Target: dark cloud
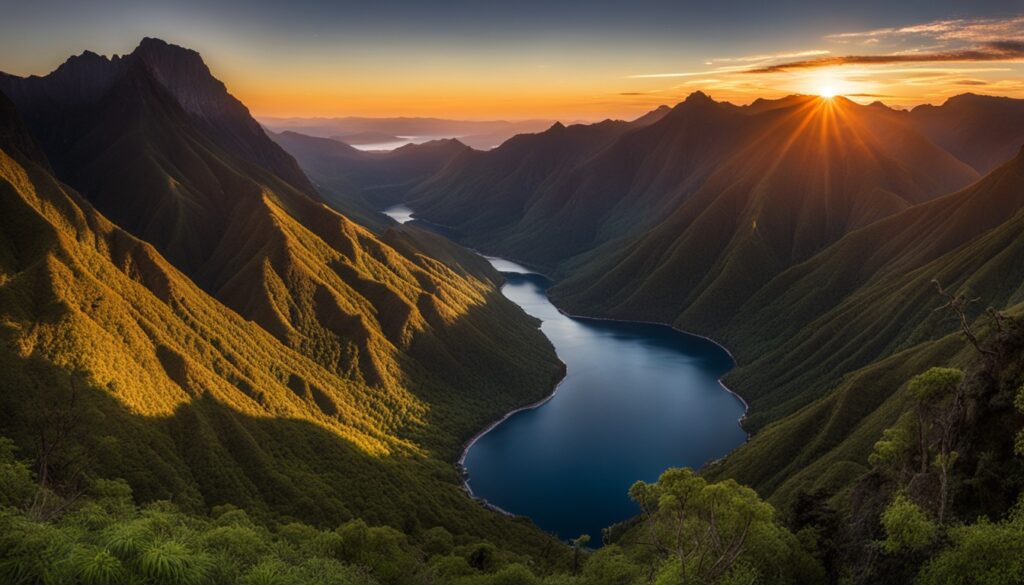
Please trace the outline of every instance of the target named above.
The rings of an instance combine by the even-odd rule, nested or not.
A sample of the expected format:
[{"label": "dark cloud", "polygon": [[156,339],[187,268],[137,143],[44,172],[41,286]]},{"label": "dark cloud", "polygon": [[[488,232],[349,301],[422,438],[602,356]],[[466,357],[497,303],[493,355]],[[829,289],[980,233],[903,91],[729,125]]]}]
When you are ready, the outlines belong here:
[{"label": "dark cloud", "polygon": [[749,73],[771,73],[791,70],[855,64],[865,64],[870,65],[902,63],[957,62],[976,62],[1007,61],[1024,59],[1024,41],[1010,40],[985,42],[974,47],[944,51],[874,55],[850,55],[793,61],[750,70]]}]

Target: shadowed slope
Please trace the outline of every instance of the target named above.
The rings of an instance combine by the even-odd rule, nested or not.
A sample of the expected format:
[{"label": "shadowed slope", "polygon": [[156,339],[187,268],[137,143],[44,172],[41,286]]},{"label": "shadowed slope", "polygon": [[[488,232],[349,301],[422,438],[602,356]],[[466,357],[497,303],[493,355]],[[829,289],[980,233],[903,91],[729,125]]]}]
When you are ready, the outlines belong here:
[{"label": "shadowed slope", "polygon": [[[568,222],[558,214],[559,199],[576,186],[581,177],[577,168],[625,132],[652,124],[667,114],[660,109],[632,122],[606,120],[597,124],[564,126],[557,123],[543,133],[516,136],[490,152],[468,152],[455,159],[436,175],[409,192],[408,199],[419,217],[459,230],[473,246],[537,264],[547,264],[549,257],[565,258],[579,248],[581,238],[573,235],[576,230],[594,231],[596,226],[587,225],[584,216]],[[587,216],[589,206],[574,205],[574,211]],[[517,240],[532,241],[532,245],[518,245]],[[561,229],[552,229],[553,224],[558,224]]]},{"label": "shadowed slope", "polygon": [[229,93],[223,83],[214,78],[198,53],[152,38],[145,38],[133,53],[108,59],[86,50],[81,56],[72,57],[47,76],[22,78],[0,73],[0,88],[17,104],[24,119],[52,156],[68,145],[67,134],[52,131],[58,127],[54,119],[61,119],[61,125],[88,123],[89,107],[103,99],[128,68],[143,65],[159,84],[173,95],[195,125],[223,150],[265,169],[310,195],[316,193],[293,159],[271,142],[262,129],[250,116],[246,107]]},{"label": "shadowed slope", "polygon": [[[769,188],[791,191],[782,202],[773,199],[782,195],[750,194],[762,204],[780,207],[764,220],[791,225],[794,231],[808,232],[797,245],[817,250],[846,231],[918,202],[961,188],[977,178],[977,173],[924,138],[895,112],[883,107],[862,107],[840,97],[833,100],[796,96],[739,107],[714,101],[699,91],[666,113],[659,110],[632,123],[606,123],[516,138],[498,149],[455,162],[411,192],[408,201],[420,217],[458,229],[471,245],[572,276],[595,260],[595,273],[609,271],[608,257],[619,259],[635,237],[682,213],[679,209],[701,190],[705,199],[714,199],[723,192]],[[828,213],[815,215],[815,205]],[[828,232],[818,238],[812,232]],[[737,227],[722,226],[724,232]]]},{"label": "shadowed slope", "polygon": [[741,133],[724,158],[667,219],[642,236],[616,241],[572,263],[568,278],[551,291],[570,311],[663,321],[703,333],[714,334],[733,317],[735,311],[775,275],[813,255],[847,233],[942,193],[948,185],[963,185],[971,181],[975,173],[914,134],[909,128],[891,121],[890,112],[859,106],[843,99],[791,97],[771,105],[761,102],[733,115],[740,117]]},{"label": "shadowed slope", "polygon": [[[907,379],[931,366],[963,363],[971,351],[959,335],[952,334],[958,326],[948,313],[937,310],[943,303],[931,283],[933,279],[978,301],[970,307],[972,320],[987,307],[1009,307],[1024,301],[1024,152],[967,190],[913,208],[851,234],[808,261],[781,274],[744,306],[725,336],[741,353],[757,357],[728,376],[728,383],[749,398],[753,409],[749,424],[755,428],[769,425],[715,471],[753,484],[768,492],[781,489],[780,497],[790,497],[796,486],[810,487],[812,473],[822,477],[821,485],[829,484],[832,473],[849,478],[841,469],[862,470],[875,439],[906,409],[906,393],[897,393]],[[756,463],[768,451],[793,453],[791,464],[770,466]]]},{"label": "shadowed slope", "polygon": [[910,123],[927,137],[982,173],[988,173],[1012,158],[1024,141],[1024,100],[971,94],[964,94],[950,98],[940,106],[924,105],[914,108],[909,115]]}]

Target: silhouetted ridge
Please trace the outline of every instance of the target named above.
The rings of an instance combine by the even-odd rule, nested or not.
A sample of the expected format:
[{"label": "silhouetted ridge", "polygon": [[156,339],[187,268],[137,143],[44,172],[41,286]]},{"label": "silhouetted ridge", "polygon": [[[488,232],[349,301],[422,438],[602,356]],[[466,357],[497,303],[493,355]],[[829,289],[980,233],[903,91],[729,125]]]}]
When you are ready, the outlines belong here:
[{"label": "silhouetted ridge", "polygon": [[693,104],[706,103],[715,103],[713,99],[708,95],[701,91],[695,91],[687,96],[683,103]]},{"label": "silhouetted ridge", "polygon": [[[210,138],[226,151],[264,168],[315,198],[317,192],[292,158],[269,139],[244,105],[228,93],[224,85],[212,75],[199,53],[153,38],[145,38],[131,54],[121,57],[106,58],[89,51],[69,59],[54,71],[43,77],[32,76],[25,78],[8,75],[0,76],[0,87],[16,104],[32,128],[47,127],[52,129],[56,118],[74,127],[88,123],[89,109],[107,96],[118,80],[137,63],[141,62],[150,70],[155,80],[165,88]],[[59,136],[42,138],[45,143],[50,139],[64,141]]]},{"label": "silhouetted ridge", "polygon": [[43,167],[48,168],[48,164],[44,155],[23,124],[15,106],[6,95],[0,92],[0,150],[11,152],[17,152]]},{"label": "silhouetted ridge", "polygon": [[930,139],[982,173],[987,173],[1014,156],[1020,144],[1024,142],[1024,100],[967,93],[948,98],[941,106],[921,105],[911,110],[908,117],[915,128]]}]

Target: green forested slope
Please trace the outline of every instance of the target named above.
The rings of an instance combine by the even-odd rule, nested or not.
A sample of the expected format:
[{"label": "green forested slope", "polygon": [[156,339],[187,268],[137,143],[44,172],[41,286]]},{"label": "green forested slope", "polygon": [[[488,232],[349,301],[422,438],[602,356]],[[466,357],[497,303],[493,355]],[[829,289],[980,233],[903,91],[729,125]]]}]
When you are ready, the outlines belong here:
[{"label": "green forested slope", "polygon": [[[174,255],[203,287],[165,259],[158,249],[109,221],[80,196],[55,178],[6,102],[3,111],[0,311],[2,311],[2,428],[32,458],[44,455],[54,473],[47,481],[69,490],[87,477],[124,477],[141,501],[167,498],[192,511],[232,502],[261,517],[296,518],[333,526],[349,517],[391,525],[413,533],[441,524],[454,533],[472,533],[551,560],[562,553],[528,523],[486,511],[466,496],[452,462],[465,438],[509,409],[544,396],[562,373],[550,345],[529,318],[497,292],[497,274],[445,242],[413,230],[384,234],[394,247],[272,176],[211,145],[193,126],[171,127],[176,110],[166,101],[156,102],[167,110],[149,109],[132,132],[107,127],[108,138],[91,133],[81,139],[109,140],[110,151],[88,153],[105,173],[88,174],[89,165],[82,165],[82,177],[95,177],[110,200],[140,201],[126,216],[140,232]],[[211,231],[219,237],[208,250],[192,231],[204,219],[228,222]],[[119,168],[104,159],[114,154],[125,156]],[[153,101],[127,102],[125,106],[155,108]],[[223,216],[209,210],[233,202]],[[153,211],[168,211],[166,226]]]}]

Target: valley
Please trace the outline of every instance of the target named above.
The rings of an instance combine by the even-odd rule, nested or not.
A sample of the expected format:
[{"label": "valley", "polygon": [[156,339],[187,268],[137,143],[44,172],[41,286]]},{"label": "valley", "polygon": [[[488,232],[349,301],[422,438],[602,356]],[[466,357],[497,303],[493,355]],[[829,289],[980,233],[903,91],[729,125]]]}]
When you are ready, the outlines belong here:
[{"label": "valley", "polygon": [[[628,488],[637,480],[654,481],[663,470],[672,466],[701,467],[709,461],[723,456],[747,439],[738,423],[745,409],[741,401],[722,387],[718,379],[734,365],[727,351],[712,342],[658,325],[573,318],[559,311],[545,296],[550,283],[545,277],[507,260],[488,258],[505,279],[501,292],[541,323],[541,328],[568,370],[552,396],[538,404],[515,411],[474,439],[461,458],[471,493],[506,512],[528,516],[542,528],[566,540],[586,533],[597,543],[604,528],[633,517],[640,511],[628,496]],[[383,210],[389,217],[403,223],[411,220],[410,210],[402,205]]]},{"label": "valley", "polygon": [[[271,51],[287,27],[269,30],[258,55],[238,53],[248,35],[218,37],[196,27],[204,53],[154,37],[134,38],[128,53],[104,55],[54,42],[33,54],[62,55],[45,74],[11,52],[12,73],[0,72],[0,582],[21,585],[521,585],[1018,584],[1024,581],[1024,87],[1014,75],[1024,51],[1024,17],[988,16],[817,37],[831,49],[701,59],[703,65],[645,73],[600,51],[574,63],[574,74],[599,76],[575,94],[544,41],[515,51],[517,67],[483,49],[446,53],[429,42],[401,55],[373,48],[308,53],[330,36],[304,35],[301,64]],[[482,101],[483,86],[500,78],[501,97]],[[926,36],[940,51],[892,42]],[[339,102],[382,116],[338,115]],[[950,74],[972,61],[986,61],[968,76]]]}]

